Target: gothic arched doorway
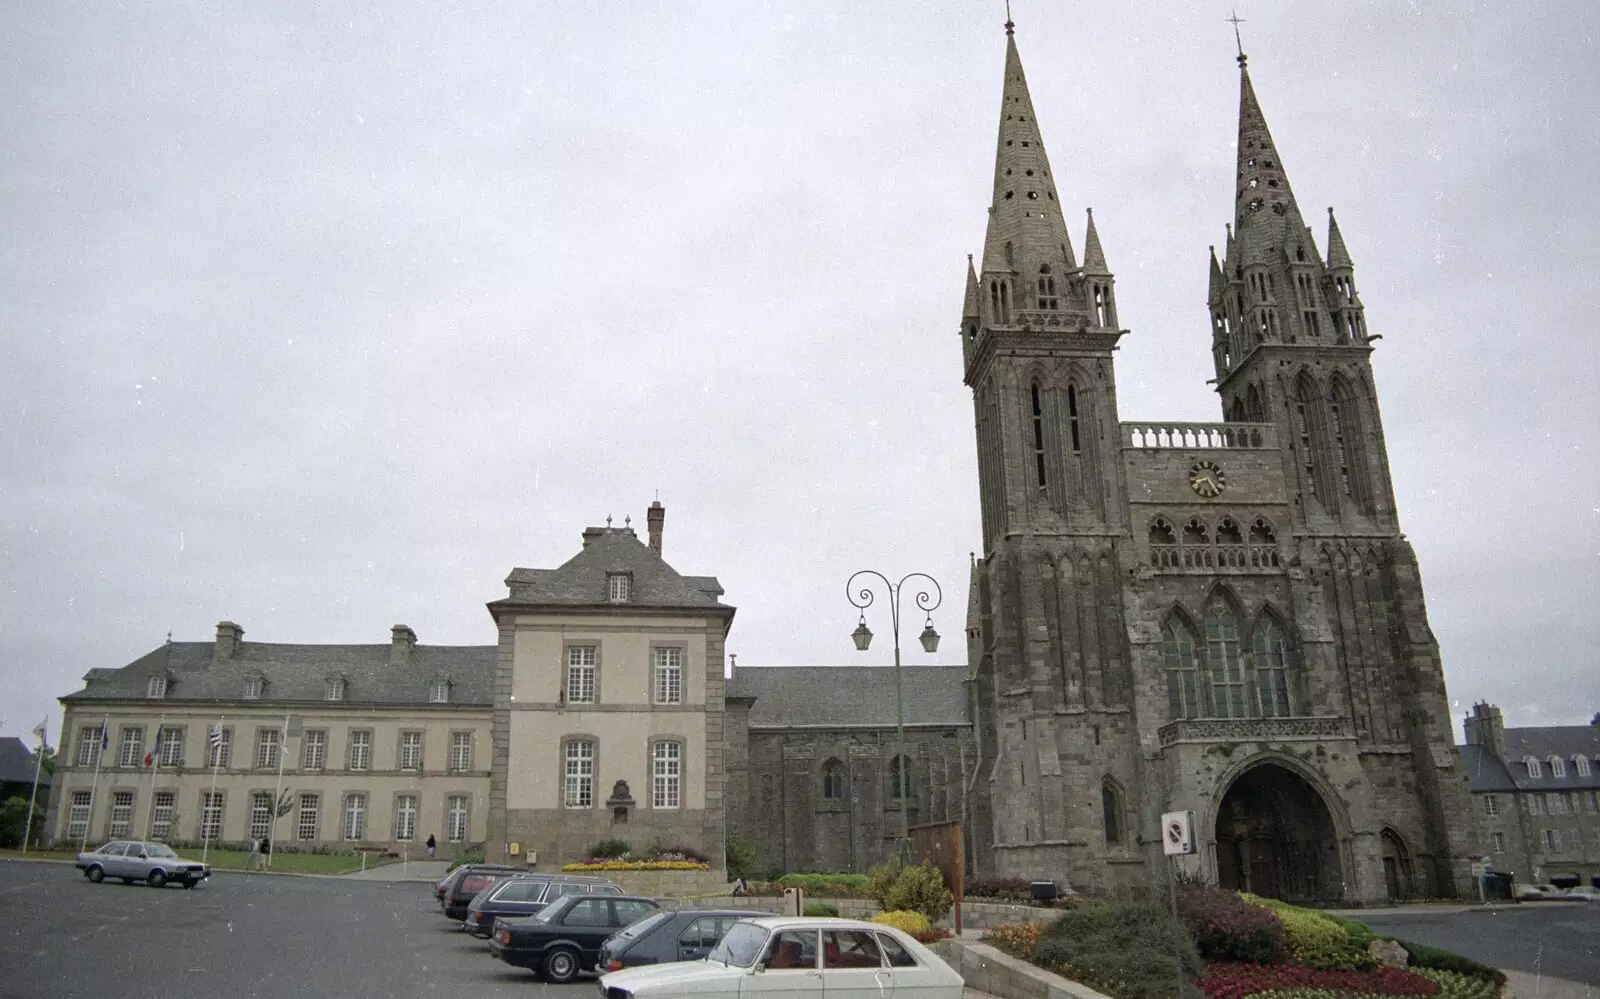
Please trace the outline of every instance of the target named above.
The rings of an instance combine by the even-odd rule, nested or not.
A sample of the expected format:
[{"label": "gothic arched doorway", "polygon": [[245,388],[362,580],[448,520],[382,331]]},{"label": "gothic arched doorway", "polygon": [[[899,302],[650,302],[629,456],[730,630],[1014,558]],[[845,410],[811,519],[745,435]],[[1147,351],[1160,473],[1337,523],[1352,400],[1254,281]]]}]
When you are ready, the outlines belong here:
[{"label": "gothic arched doorway", "polygon": [[1387,897],[1391,900],[1399,900],[1411,897],[1414,892],[1413,868],[1409,853],[1403,841],[1392,829],[1385,828],[1380,835]]},{"label": "gothic arched doorway", "polygon": [[1264,762],[1245,771],[1229,786],[1219,806],[1216,827],[1217,875],[1222,887],[1290,901],[1334,901],[1342,896],[1342,879],[1337,836],[1331,814],[1322,797],[1305,779],[1283,765]]}]

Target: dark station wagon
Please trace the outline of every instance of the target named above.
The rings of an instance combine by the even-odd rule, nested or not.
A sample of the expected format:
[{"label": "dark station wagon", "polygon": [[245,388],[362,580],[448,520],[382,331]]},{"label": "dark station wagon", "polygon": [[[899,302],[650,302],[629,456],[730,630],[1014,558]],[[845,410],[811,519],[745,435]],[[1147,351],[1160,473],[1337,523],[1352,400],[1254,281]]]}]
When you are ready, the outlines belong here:
[{"label": "dark station wagon", "polygon": [[660,906],[652,899],[630,896],[596,895],[568,895],[548,906],[533,917],[495,920],[488,948],[493,955],[509,964],[534,970],[550,983],[563,984],[573,981],[580,971],[595,969],[602,943],[613,933],[659,910]]},{"label": "dark station wagon", "polygon": [[473,935],[488,938],[496,917],[514,918],[534,915],[550,904],[567,895],[592,894],[622,895],[622,889],[604,878],[557,875],[518,874],[504,879],[478,893],[470,902],[462,926]]}]

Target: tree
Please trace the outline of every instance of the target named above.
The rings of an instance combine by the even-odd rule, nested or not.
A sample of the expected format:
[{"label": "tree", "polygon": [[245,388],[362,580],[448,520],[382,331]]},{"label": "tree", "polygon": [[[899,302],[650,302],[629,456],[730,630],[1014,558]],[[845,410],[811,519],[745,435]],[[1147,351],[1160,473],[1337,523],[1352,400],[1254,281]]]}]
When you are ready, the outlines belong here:
[{"label": "tree", "polygon": [[53,776],[56,772],[57,753],[55,749],[47,745],[43,745],[38,752],[39,752],[42,758],[40,765],[41,773]]}]

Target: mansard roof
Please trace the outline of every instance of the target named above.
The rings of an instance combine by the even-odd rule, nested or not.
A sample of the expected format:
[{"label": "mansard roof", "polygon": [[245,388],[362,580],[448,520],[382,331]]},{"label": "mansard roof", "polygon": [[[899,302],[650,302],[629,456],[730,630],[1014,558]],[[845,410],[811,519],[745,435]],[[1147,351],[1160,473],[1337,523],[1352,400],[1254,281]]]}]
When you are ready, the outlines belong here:
[{"label": "mansard roof", "polygon": [[[307,702],[377,706],[430,704],[430,688],[434,681],[446,680],[451,684],[448,706],[491,707],[493,702],[492,683],[498,646],[412,646],[402,662],[391,662],[392,643],[365,645],[303,645],[240,641],[233,656],[215,662],[216,646],[213,642],[170,642],[118,669],[93,669],[86,675],[84,688],[60,699],[64,702],[115,700],[146,700],[150,677],[166,676],[165,697],[147,699],[151,705],[240,702],[246,677],[259,677],[264,681],[260,697],[246,703]],[[344,696],[340,702],[325,702],[326,682],[331,676],[345,679]]]},{"label": "mansard roof", "polygon": [[[1503,758],[1495,756],[1492,747],[1484,745],[1460,746],[1473,791],[1547,791],[1600,789],[1600,725],[1510,728],[1504,729],[1505,751]],[[1551,756],[1564,760],[1566,773],[1560,777],[1553,776],[1549,763]],[[1530,756],[1540,761],[1540,777],[1530,777],[1525,761]],[[1589,776],[1580,776],[1574,762],[1579,756],[1589,760]]]},{"label": "mansard roof", "polygon": [[[727,698],[754,698],[748,719],[751,728],[812,727],[895,727],[895,676],[890,666],[736,666],[726,688]],[[904,722],[908,725],[967,725],[966,665],[903,666]]]},{"label": "mansard roof", "polygon": [[586,529],[584,548],[556,569],[514,568],[506,580],[510,596],[490,604],[491,608],[504,605],[616,606],[609,600],[609,576],[620,573],[631,576],[628,606],[656,608],[707,608],[731,612],[735,609],[718,600],[724,591],[715,576],[682,576],[649,547],[638,539],[631,527]]}]

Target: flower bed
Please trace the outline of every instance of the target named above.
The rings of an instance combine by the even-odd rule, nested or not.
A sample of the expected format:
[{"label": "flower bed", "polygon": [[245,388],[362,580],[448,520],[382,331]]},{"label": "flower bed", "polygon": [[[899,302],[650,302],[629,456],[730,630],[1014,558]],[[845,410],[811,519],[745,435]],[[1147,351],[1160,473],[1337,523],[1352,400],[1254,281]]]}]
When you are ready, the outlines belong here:
[{"label": "flower bed", "polygon": [[1004,924],[993,927],[982,935],[982,940],[1013,956],[1026,960],[1031,960],[1037,948],[1042,926],[1036,922],[1025,924]]},{"label": "flower bed", "polygon": [[595,860],[587,862],[563,864],[561,870],[565,872],[651,871],[669,871],[710,870],[709,865],[701,862],[685,861],[639,861],[617,860]]},{"label": "flower bed", "polygon": [[1432,996],[1441,994],[1441,986],[1437,981],[1413,972],[1385,966],[1371,972],[1326,971],[1296,965],[1229,963],[1212,963],[1194,984],[1210,999],[1241,999],[1266,993],[1278,994],[1286,990],[1310,989],[1322,993],[1342,993],[1367,996]]}]

